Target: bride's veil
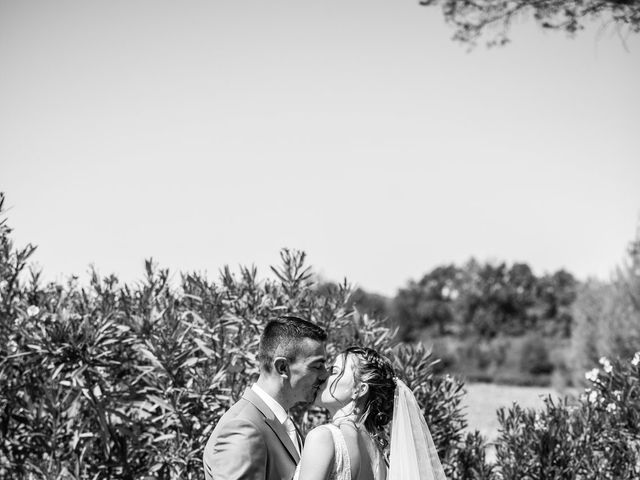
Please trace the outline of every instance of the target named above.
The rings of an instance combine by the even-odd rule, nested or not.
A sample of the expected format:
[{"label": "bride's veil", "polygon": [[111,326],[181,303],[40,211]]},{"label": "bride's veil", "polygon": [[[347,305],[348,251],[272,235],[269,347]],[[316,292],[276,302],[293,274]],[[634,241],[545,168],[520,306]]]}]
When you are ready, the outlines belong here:
[{"label": "bride's veil", "polygon": [[446,480],[445,474],[424,417],[412,391],[401,380],[397,380],[394,402],[394,409],[391,430],[391,434],[389,468],[387,480]]}]

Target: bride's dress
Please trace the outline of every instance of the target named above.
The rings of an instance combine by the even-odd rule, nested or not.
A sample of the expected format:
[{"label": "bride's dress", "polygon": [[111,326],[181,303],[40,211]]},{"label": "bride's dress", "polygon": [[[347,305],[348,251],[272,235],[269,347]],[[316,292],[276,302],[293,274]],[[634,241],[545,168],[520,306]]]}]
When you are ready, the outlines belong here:
[{"label": "bride's dress", "polygon": [[[394,400],[393,420],[391,427],[391,442],[389,466],[386,466],[381,453],[370,437],[365,443],[367,451],[372,462],[371,469],[374,480],[405,480],[410,478],[420,480],[447,480],[434,443],[419,405],[414,395],[404,382],[398,379]],[[333,468],[327,480],[351,480],[351,464],[344,436],[339,426],[328,424],[316,428],[328,428],[331,433],[335,451]],[[292,480],[299,480],[299,464]],[[353,422],[345,421],[350,424],[357,430],[359,429]]]},{"label": "bride's dress", "polygon": [[[327,480],[351,480],[351,463],[343,433],[339,427],[333,424],[327,424],[317,428],[328,428],[331,433],[334,445],[334,461],[331,472]],[[374,476],[375,480],[383,480],[379,473],[381,460],[378,450],[374,447],[376,455],[371,457],[375,460]],[[293,480],[299,480],[300,468],[298,464],[294,475]]]}]

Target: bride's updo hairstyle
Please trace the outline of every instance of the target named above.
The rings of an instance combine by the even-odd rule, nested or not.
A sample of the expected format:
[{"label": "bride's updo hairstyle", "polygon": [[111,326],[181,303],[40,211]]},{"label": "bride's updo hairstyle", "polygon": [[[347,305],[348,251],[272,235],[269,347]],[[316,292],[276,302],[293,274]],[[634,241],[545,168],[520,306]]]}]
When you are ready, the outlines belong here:
[{"label": "bride's updo hairstyle", "polygon": [[394,371],[389,361],[373,349],[365,347],[352,346],[347,348],[344,353],[352,357],[354,366],[354,378],[357,383],[362,383],[368,386],[368,392],[356,402],[356,407],[360,414],[360,422],[370,434],[376,435],[383,432],[384,428],[391,420],[393,412],[394,396],[396,384]]}]

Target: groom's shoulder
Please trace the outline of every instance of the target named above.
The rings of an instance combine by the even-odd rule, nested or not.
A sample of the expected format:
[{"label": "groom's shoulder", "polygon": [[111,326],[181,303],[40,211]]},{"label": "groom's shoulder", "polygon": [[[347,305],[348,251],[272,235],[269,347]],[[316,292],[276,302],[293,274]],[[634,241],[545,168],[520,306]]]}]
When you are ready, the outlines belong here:
[{"label": "groom's shoulder", "polygon": [[252,416],[260,414],[259,409],[251,402],[242,396],[239,400],[231,406],[223,416],[224,417],[232,418],[246,416]]},{"label": "groom's shoulder", "polygon": [[219,424],[223,424],[235,420],[245,420],[251,423],[262,421],[264,420],[264,415],[252,399],[250,392],[248,391],[239,399],[224,413],[220,419]]},{"label": "groom's shoulder", "polygon": [[241,461],[266,451],[267,447],[265,429],[266,424],[260,411],[250,402],[242,397],[222,415],[214,428],[205,446],[203,453],[203,458],[206,480],[214,478],[211,472],[216,471],[221,475],[217,478],[240,478],[235,472],[226,476],[223,472],[236,467],[242,469],[248,468]]}]

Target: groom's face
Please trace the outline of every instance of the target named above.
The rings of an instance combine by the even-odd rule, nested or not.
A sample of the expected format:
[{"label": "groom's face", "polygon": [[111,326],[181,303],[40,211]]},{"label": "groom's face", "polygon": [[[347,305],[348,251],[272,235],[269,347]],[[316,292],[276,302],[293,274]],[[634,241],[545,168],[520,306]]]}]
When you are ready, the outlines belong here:
[{"label": "groom's face", "polygon": [[315,399],[316,395],[328,376],[326,368],[325,343],[306,338],[303,341],[303,345],[297,358],[289,364],[290,378],[290,404],[292,406],[298,403],[312,403]]}]

